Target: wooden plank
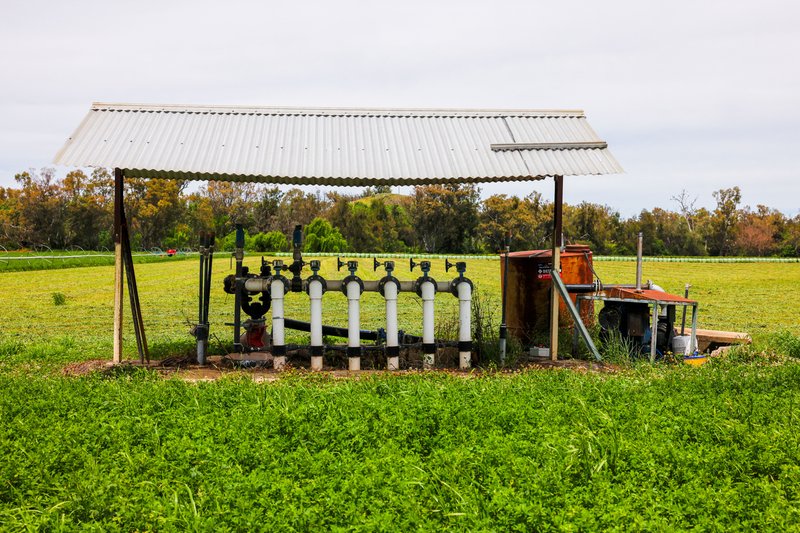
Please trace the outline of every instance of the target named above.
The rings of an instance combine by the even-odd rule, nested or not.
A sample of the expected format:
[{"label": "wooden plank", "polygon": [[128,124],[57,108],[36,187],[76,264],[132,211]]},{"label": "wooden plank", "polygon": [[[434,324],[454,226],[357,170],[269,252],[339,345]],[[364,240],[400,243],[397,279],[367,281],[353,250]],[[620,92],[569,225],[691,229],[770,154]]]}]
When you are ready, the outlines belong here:
[{"label": "wooden plank", "polygon": [[[552,268],[554,272],[560,273],[560,255],[562,226],[563,204],[563,176],[554,176],[555,185],[554,198],[554,224],[553,241]],[[555,282],[553,282],[551,290],[551,306],[550,313],[551,317],[550,332],[550,356],[552,361],[556,361],[558,354],[559,305],[557,289]]]},{"label": "wooden plank", "polygon": [[738,332],[701,329],[697,328],[696,333],[698,350],[702,353],[712,346],[727,346],[735,344],[748,344],[752,343],[752,339],[749,334],[742,332]]},{"label": "wooden plank", "polygon": [[122,352],[123,334],[122,330],[123,322],[123,257],[121,229],[122,222],[123,194],[123,173],[121,169],[115,167],[114,174],[114,237],[115,259],[114,302],[113,347],[113,354],[112,359],[113,363],[122,363]]}]

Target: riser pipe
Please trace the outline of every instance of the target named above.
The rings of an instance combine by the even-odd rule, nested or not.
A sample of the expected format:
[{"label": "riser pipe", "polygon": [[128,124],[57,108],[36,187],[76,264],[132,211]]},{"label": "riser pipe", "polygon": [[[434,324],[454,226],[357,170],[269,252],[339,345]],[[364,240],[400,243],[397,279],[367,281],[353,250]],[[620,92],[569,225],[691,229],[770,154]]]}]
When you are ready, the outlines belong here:
[{"label": "riser pipe", "polygon": [[357,281],[349,281],[346,287],[348,303],[348,369],[351,371],[359,371],[361,350],[360,339],[360,308],[361,286]]},{"label": "riser pipe", "polygon": [[321,281],[317,280],[313,280],[308,283],[308,290],[310,301],[310,317],[311,371],[321,371],[323,367],[323,353],[324,347],[323,343],[322,320],[322,308],[323,286]]},{"label": "riser pipe", "polygon": [[460,282],[457,286],[457,291],[459,302],[459,368],[463,370],[471,368],[471,353],[472,349],[471,326],[471,311],[472,287],[470,283],[466,282]]},{"label": "riser pipe", "polygon": [[386,308],[386,341],[387,371],[399,370],[399,350],[397,309],[398,287],[396,283],[392,282],[388,282],[384,287],[384,293]]},{"label": "riser pipe", "polygon": [[278,279],[273,279],[271,285],[272,332],[272,350],[274,357],[274,368],[278,370],[284,367],[286,362],[286,350],[284,320],[284,292],[285,286],[282,280]]},{"label": "riser pipe", "polygon": [[436,290],[434,283],[427,281],[423,281],[420,285],[420,289],[423,308],[423,368],[429,369],[434,367],[435,362],[435,357],[436,347],[434,335],[434,301]]}]

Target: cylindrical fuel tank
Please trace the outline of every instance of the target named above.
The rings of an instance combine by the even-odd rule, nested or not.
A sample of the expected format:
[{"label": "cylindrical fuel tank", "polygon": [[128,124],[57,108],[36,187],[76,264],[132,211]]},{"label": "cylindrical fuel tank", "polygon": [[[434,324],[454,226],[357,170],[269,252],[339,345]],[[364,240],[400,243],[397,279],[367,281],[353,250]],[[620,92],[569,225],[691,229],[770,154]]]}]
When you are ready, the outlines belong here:
[{"label": "cylindrical fuel tank", "polygon": [[[550,302],[552,282],[550,272],[552,265],[552,250],[534,250],[509,253],[506,321],[509,333],[520,340],[524,344],[546,342],[549,336]],[[587,245],[567,245],[560,255],[561,275],[565,284],[592,284],[594,280],[592,272],[592,253]],[[594,306],[591,300],[582,302],[581,317],[587,326],[592,325],[594,320]],[[572,319],[563,301],[560,304],[559,322],[562,327],[572,327]],[[500,266],[502,284],[506,283],[503,273],[504,256],[501,256]],[[574,303],[578,294],[571,294]]]}]

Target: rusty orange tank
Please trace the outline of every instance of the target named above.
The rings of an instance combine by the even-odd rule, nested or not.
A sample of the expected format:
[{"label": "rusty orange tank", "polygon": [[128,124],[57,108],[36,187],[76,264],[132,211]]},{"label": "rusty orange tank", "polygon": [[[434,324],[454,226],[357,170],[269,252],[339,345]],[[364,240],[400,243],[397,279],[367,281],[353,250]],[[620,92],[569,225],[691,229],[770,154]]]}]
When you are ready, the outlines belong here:
[{"label": "rusty orange tank", "polygon": [[[520,340],[523,344],[540,343],[546,344],[549,337],[550,310],[552,254],[552,250],[534,250],[509,253],[507,303],[506,320],[509,334]],[[560,256],[562,278],[565,284],[592,284],[594,280],[592,272],[592,253],[587,245],[567,245]],[[581,310],[581,316],[587,327],[594,323],[594,306],[592,301],[584,301]],[[560,324],[564,327],[572,327],[572,319],[564,302],[560,302]],[[501,283],[507,282],[503,276],[503,254],[500,261]],[[572,294],[571,298],[575,303],[577,294]]]}]

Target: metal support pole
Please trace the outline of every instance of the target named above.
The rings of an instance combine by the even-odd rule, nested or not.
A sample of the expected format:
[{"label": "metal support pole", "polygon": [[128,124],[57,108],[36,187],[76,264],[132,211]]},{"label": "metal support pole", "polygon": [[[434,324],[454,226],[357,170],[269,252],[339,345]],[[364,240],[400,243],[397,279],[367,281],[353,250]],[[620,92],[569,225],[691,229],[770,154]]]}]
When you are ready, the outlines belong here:
[{"label": "metal support pole", "polygon": [[578,310],[575,306],[570,297],[566,287],[560,277],[560,274],[554,270],[551,270],[553,284],[566,305],[568,310],[572,316],[575,326],[579,331],[587,346],[590,350],[597,361],[601,361],[601,357],[592,339],[581,318]]},{"label": "metal support pole", "polygon": [[651,321],[651,332],[650,355],[650,362],[653,363],[655,362],[656,354],[657,334],[658,320],[658,303],[654,303],[653,305]]},{"label": "metal support pole", "polygon": [[[681,332],[681,336],[683,336],[685,332],[686,316],[686,307],[685,305],[683,306],[682,315]],[[685,285],[685,289],[684,298],[688,299],[689,294],[689,290],[691,286],[690,284],[686,283]]]},{"label": "metal support pole", "polygon": [[138,287],[136,279],[129,234],[129,230],[123,206],[121,214],[122,222],[121,233],[122,231],[122,243],[124,264],[125,272],[127,276],[128,288],[131,309],[131,313],[137,344],[137,348],[141,364],[144,364],[145,360],[150,361],[149,352],[141,311],[141,307],[138,292]]},{"label": "metal support pole", "polygon": [[[552,269],[554,273],[560,273],[560,255],[562,228],[563,202],[563,176],[554,176],[555,185],[554,198],[554,224],[552,258]],[[555,280],[552,285],[551,294],[550,352],[551,360],[556,361],[558,352],[559,310],[559,304],[557,290]]]},{"label": "metal support pole", "polygon": [[502,294],[501,317],[501,322],[499,334],[499,357],[500,365],[504,366],[506,357],[507,343],[507,324],[506,320],[507,302],[508,270],[510,247],[510,232],[505,237],[505,253],[503,267],[503,281]]},{"label": "metal support pole", "polygon": [[636,290],[639,291],[642,289],[642,281],[643,259],[643,233],[639,231],[637,239],[637,251],[636,274]]},{"label": "metal support pole", "polygon": [[122,332],[123,312],[123,265],[122,232],[123,186],[123,171],[118,168],[114,168],[114,237],[115,259],[114,298],[113,352],[112,363],[122,363],[122,346],[123,336]]}]

